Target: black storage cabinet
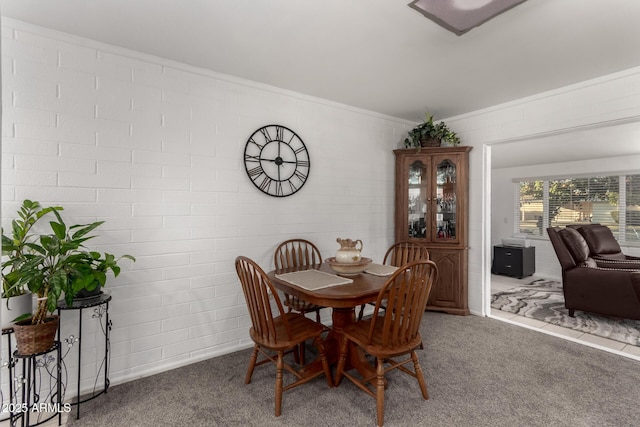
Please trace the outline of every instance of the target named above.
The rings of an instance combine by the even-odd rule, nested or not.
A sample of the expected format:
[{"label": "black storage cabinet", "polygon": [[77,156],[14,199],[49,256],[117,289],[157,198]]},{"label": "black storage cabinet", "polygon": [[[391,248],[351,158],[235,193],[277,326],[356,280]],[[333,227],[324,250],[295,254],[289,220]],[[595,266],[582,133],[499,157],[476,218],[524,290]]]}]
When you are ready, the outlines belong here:
[{"label": "black storage cabinet", "polygon": [[521,278],[535,274],[535,247],[516,247],[498,245],[494,247],[492,273],[502,275]]}]

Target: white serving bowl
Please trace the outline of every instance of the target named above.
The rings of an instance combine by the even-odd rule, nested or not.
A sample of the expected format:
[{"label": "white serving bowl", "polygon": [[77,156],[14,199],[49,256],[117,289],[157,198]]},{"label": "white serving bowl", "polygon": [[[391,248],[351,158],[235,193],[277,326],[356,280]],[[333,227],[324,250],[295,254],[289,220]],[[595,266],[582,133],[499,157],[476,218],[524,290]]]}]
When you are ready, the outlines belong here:
[{"label": "white serving bowl", "polygon": [[369,258],[362,258],[358,261],[353,263],[342,263],[336,261],[335,257],[332,257],[325,260],[335,272],[344,275],[354,275],[362,272],[373,260]]}]

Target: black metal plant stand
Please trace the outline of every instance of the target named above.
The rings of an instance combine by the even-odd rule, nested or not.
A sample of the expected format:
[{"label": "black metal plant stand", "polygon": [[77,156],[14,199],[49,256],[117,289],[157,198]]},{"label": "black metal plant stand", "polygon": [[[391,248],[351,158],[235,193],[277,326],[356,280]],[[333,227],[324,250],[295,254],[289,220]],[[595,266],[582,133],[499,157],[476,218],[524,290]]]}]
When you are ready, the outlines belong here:
[{"label": "black metal plant stand", "polygon": [[[62,403],[63,388],[62,381],[62,359],[60,341],[55,341],[52,347],[42,352],[29,355],[22,355],[16,350],[12,352],[11,337],[13,333],[13,328],[2,329],[2,335],[6,335],[8,348],[9,360],[7,364],[9,371],[9,402],[7,408],[9,415],[9,423],[10,427],[21,426],[38,426],[58,416],[58,425],[61,425],[63,408]],[[48,377],[48,391],[43,380],[43,376]],[[37,414],[36,423],[32,424],[31,417]],[[45,413],[51,413],[43,419],[39,418]],[[55,357],[50,353],[55,352]]]},{"label": "black metal plant stand", "polygon": [[[77,310],[79,319],[78,324],[78,333],[77,337],[71,335],[63,340],[60,339],[61,333],[61,325],[58,331],[58,339],[65,342],[70,350],[78,341],[77,393],[76,401],[71,404],[76,406],[77,411],[76,415],[76,419],[80,419],[80,408],[81,404],[89,401],[107,392],[110,384],[108,376],[109,374],[109,355],[111,323],[108,312],[109,302],[112,298],[110,294],[103,293],[95,297],[75,300],[69,307],[64,301],[60,301],[58,305],[58,315],[61,316],[61,311]],[[93,308],[94,313],[91,317],[98,320],[104,334],[105,342],[105,352],[103,360],[94,384],[94,388],[92,392],[88,397],[81,399],[81,394],[82,338],[83,309]],[[102,388],[97,389],[101,369],[104,369],[104,382]]]}]

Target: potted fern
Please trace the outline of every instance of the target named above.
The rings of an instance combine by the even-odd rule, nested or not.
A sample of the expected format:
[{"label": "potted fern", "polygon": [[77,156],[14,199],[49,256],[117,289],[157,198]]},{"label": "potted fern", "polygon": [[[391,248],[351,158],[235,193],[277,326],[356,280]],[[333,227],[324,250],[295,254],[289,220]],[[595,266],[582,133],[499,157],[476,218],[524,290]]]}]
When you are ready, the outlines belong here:
[{"label": "potted fern", "polygon": [[447,125],[443,122],[434,123],[432,114],[427,113],[424,121],[408,132],[408,136],[404,141],[405,148],[419,147],[439,147],[443,141],[449,145],[456,146],[461,142],[458,135],[447,127]]},{"label": "potted fern", "polygon": [[[34,354],[49,349],[52,345],[58,325],[58,317],[52,314],[57,308],[58,301],[62,295],[69,306],[78,292],[82,290],[91,290],[105,285],[109,269],[116,277],[120,272],[119,262],[123,257],[135,261],[134,257],[127,255],[116,257],[112,254],[89,251],[82,244],[96,236],[89,234],[105,222],[101,221],[88,224],[67,226],[60,215],[61,207],[42,207],[38,202],[25,200],[18,211],[18,218],[12,221],[12,237],[6,236],[2,229],[2,251],[4,258],[2,265],[2,280],[15,288],[28,288],[37,298],[37,305],[33,314],[27,314],[17,319],[14,328],[18,350],[22,354]],[[32,228],[44,217],[51,214],[56,218],[48,222],[52,233],[35,234]]]}]

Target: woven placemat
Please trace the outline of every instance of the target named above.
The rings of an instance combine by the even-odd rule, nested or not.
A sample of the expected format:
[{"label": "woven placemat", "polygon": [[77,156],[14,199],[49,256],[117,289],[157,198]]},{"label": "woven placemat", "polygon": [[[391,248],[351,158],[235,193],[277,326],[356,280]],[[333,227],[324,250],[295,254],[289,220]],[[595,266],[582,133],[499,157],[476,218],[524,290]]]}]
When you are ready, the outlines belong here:
[{"label": "woven placemat", "polygon": [[305,270],[303,271],[295,272],[276,275],[277,278],[298,286],[308,290],[316,290],[328,287],[352,283],[353,280],[317,270]]},{"label": "woven placemat", "polygon": [[382,276],[388,276],[394,273],[397,269],[397,267],[371,263],[365,268],[365,272],[373,275]]}]

